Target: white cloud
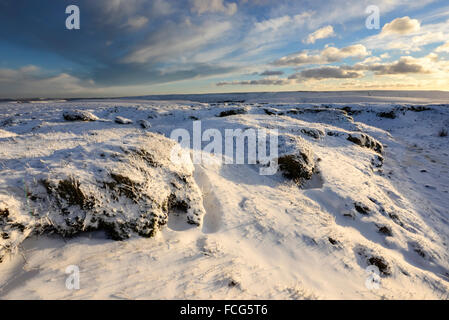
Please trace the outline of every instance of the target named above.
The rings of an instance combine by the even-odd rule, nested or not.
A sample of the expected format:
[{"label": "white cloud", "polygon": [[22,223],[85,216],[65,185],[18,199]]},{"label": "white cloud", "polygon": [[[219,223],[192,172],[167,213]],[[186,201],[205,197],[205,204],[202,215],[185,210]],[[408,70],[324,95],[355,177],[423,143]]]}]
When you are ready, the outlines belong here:
[{"label": "white cloud", "polygon": [[298,73],[294,74],[289,77],[291,79],[314,79],[318,80],[325,79],[338,79],[361,78],[364,74],[358,71],[348,70],[343,69],[345,68],[330,66],[325,66],[327,67],[316,68],[304,70]]},{"label": "white cloud", "polygon": [[376,50],[380,49],[385,50],[399,50],[405,52],[421,51],[424,46],[435,43],[445,43],[449,37],[449,21],[442,22],[431,24],[422,24],[419,31],[408,34],[399,35],[394,33],[386,34],[381,33],[381,34],[369,37],[360,42],[370,49]]},{"label": "white cloud", "polygon": [[180,25],[175,25],[171,24],[157,34],[154,35],[146,41],[148,43],[128,54],[123,60],[124,63],[140,63],[166,61],[171,59],[180,61],[184,59],[184,56],[192,56],[208,45],[210,45],[216,40],[221,38],[226,32],[230,30],[232,26],[230,22],[208,22],[204,24],[196,26],[187,21]]},{"label": "white cloud", "polygon": [[41,97],[48,94],[53,95],[58,92],[60,96],[66,95],[67,96],[76,93],[81,92],[85,93],[91,90],[93,86],[93,82],[88,80],[83,83],[81,80],[65,73],[55,74],[50,74],[46,71],[32,65],[16,69],[0,69],[0,96],[5,97]]},{"label": "white cloud", "polygon": [[364,64],[371,64],[379,62],[382,60],[380,57],[371,56],[371,57],[366,58],[365,60],[360,63]]},{"label": "white cloud", "polygon": [[278,86],[290,84],[292,82],[288,79],[272,79],[266,78],[264,79],[253,80],[239,81],[235,81],[227,82],[225,81],[216,83],[217,86],[236,85],[278,85]]},{"label": "white cloud", "polygon": [[449,53],[449,41],[446,42],[446,43],[442,45],[437,48],[436,48],[435,52],[442,53],[440,52],[444,52]]},{"label": "white cloud", "polygon": [[274,62],[273,65],[284,66],[297,66],[309,64],[325,64],[329,63],[338,62],[344,59],[349,58],[362,58],[370,54],[369,53],[364,46],[360,44],[349,46],[341,49],[333,47],[328,47],[323,50],[318,54],[313,55],[309,55],[308,51],[303,51],[299,53],[281,58]]},{"label": "white cloud", "polygon": [[192,6],[191,11],[199,15],[210,12],[211,13],[224,13],[230,15],[234,15],[237,11],[237,4],[233,2],[229,3],[225,3],[224,0],[192,0]]},{"label": "white cloud", "polygon": [[150,20],[146,17],[142,16],[139,16],[135,17],[129,18],[125,26],[135,30],[140,29],[145,26],[148,22]]},{"label": "white cloud", "polygon": [[291,17],[287,15],[281,17],[270,19],[264,20],[260,22],[255,23],[254,28],[256,32],[264,32],[269,30],[273,30],[275,31],[292,22],[293,21],[292,17]]},{"label": "white cloud", "polygon": [[380,75],[407,74],[411,73],[414,74],[428,74],[433,72],[430,69],[426,68],[423,62],[418,59],[409,56],[405,56],[400,58],[399,60],[392,63],[382,64],[376,64],[366,67],[366,69],[374,72],[375,74]]},{"label": "white cloud", "polygon": [[316,42],[316,40],[328,38],[334,36],[335,36],[334,30],[332,26],[328,25],[330,26],[328,26],[321,28],[310,34],[309,35],[305,41],[305,43],[310,44],[312,44]]},{"label": "white cloud", "polygon": [[404,17],[395,19],[389,23],[385,24],[385,25],[382,29],[381,36],[387,36],[385,35],[395,34],[404,35],[414,33],[419,31],[421,26],[419,21],[416,19],[411,19],[410,17],[406,16]]}]

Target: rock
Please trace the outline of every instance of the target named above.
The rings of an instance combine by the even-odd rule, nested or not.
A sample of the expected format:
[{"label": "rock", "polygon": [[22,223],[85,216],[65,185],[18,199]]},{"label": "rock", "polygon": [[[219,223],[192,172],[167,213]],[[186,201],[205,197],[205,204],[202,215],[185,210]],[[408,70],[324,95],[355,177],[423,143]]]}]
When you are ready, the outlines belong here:
[{"label": "rock", "polygon": [[382,156],[378,155],[377,155],[371,160],[371,164],[376,168],[380,168],[382,167],[384,162],[384,158]]},{"label": "rock", "polygon": [[277,115],[277,110],[272,108],[265,108],[262,110],[266,113],[264,114],[271,115]]},{"label": "rock", "polygon": [[134,122],[131,120],[120,116],[116,116],[114,121],[116,122],[114,123],[121,124],[131,124]]},{"label": "rock", "polygon": [[1,122],[0,121],[0,126],[6,127],[9,126],[14,126],[21,123],[22,122],[13,117],[9,117],[7,118]]},{"label": "rock", "polygon": [[137,122],[140,126],[141,128],[146,129],[150,128],[151,126],[151,125],[147,120],[141,119],[143,120],[140,120]]},{"label": "rock", "polygon": [[323,131],[318,129],[310,128],[303,128],[302,130],[301,128],[301,133],[302,133],[311,137],[315,139],[319,139],[325,135]]},{"label": "rock", "polygon": [[63,118],[67,121],[96,121],[100,119],[89,111],[81,110],[71,110],[69,111],[64,111],[63,116]]},{"label": "rock", "polygon": [[366,134],[360,133],[351,133],[353,134],[349,134],[347,140],[352,142],[362,147],[368,148],[371,149],[380,154],[382,154],[384,149],[382,144],[380,142]]}]

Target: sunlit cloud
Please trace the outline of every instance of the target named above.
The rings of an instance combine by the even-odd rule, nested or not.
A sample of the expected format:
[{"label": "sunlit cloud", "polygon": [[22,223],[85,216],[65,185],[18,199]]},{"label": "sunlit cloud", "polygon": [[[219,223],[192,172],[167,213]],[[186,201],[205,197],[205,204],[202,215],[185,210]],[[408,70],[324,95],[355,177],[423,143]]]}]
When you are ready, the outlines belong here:
[{"label": "sunlit cloud", "polygon": [[365,28],[366,7],[373,2],[368,0],[348,0],[343,3],[317,0],[307,2],[283,0],[276,1],[258,0],[192,0],[180,1],[158,0],[77,0],[81,10],[81,30],[69,33],[64,27],[65,3],[46,0],[34,2],[23,0],[4,0],[0,4],[0,97],[40,95],[45,96],[82,96],[147,94],[151,93],[224,92],[231,86],[236,90],[306,90],[338,89],[339,84],[345,88],[360,88],[359,82],[375,88],[374,80],[382,87],[387,83],[397,86],[392,78],[401,79],[403,87],[415,87],[413,81],[429,87],[433,82],[436,89],[449,90],[447,80],[449,44],[449,24],[446,5],[437,11],[441,4],[436,0],[424,0],[417,2],[406,0],[383,0],[375,1],[381,12],[381,29],[369,30]]},{"label": "sunlit cloud", "polygon": [[344,59],[349,58],[356,58],[360,59],[370,54],[369,53],[364,46],[360,44],[349,46],[341,49],[333,47],[328,47],[324,49],[320,52],[316,54],[311,54],[307,51],[303,51],[298,53],[283,57],[273,62],[274,65],[279,66],[297,66],[311,64],[325,64],[334,62],[338,62]]},{"label": "sunlit cloud", "polygon": [[333,27],[329,25],[330,26],[328,26],[321,28],[310,34],[309,35],[305,41],[305,43],[310,44],[312,44],[316,42],[317,40],[324,39],[335,36],[335,33]]}]

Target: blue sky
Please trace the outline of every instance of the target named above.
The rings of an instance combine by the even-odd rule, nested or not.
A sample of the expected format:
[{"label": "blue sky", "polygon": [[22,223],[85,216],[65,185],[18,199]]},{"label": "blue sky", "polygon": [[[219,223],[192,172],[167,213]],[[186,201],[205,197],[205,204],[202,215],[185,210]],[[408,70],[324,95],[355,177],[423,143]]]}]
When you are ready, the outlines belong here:
[{"label": "blue sky", "polygon": [[[285,0],[106,0],[60,1],[1,0],[0,5],[0,97],[88,97],[180,93],[314,90],[362,90],[366,89],[425,90],[449,90],[449,3],[445,0],[349,0],[341,1],[307,0],[303,1]],[[72,4],[79,6],[81,21],[79,30],[66,30],[66,7]],[[368,29],[365,24],[368,15],[366,9],[371,4],[380,9],[380,29]]]}]

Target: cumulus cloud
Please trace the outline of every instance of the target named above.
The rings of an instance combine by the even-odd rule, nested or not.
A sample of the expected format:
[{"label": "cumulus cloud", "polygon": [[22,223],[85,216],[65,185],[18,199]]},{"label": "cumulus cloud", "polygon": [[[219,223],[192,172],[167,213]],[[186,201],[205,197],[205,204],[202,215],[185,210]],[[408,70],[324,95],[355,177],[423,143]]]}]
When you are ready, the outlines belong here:
[{"label": "cumulus cloud", "polygon": [[332,26],[330,25],[319,29],[309,35],[305,41],[305,43],[310,44],[312,44],[316,42],[316,40],[328,38],[334,36],[335,36],[334,30]]},{"label": "cumulus cloud", "polygon": [[440,52],[444,52],[449,53],[449,41],[446,42],[446,43],[436,48],[435,52],[442,53]]},{"label": "cumulus cloud", "polygon": [[366,62],[356,64],[352,66],[341,66],[340,68],[347,70],[360,71],[372,71],[376,75],[389,75],[412,74],[429,74],[435,72],[439,67],[439,63],[438,58],[436,54],[430,54],[422,58],[414,58],[410,56],[404,56],[395,61],[386,63],[364,63]]},{"label": "cumulus cloud", "polygon": [[234,15],[237,11],[237,4],[233,2],[230,3],[226,3],[222,0],[192,0],[192,6],[191,11],[199,15],[210,12],[211,13],[224,13],[228,15]]},{"label": "cumulus cloud", "polygon": [[[370,58],[369,49],[379,54],[392,47],[408,50],[421,46],[423,53],[425,44],[435,43],[436,47],[449,39],[449,23],[441,19],[430,20],[423,11],[420,15],[424,21],[441,21],[436,23],[422,25],[419,31],[395,37],[411,28],[399,28],[396,22],[385,26],[385,31],[389,36],[376,35],[378,40],[344,48],[339,43],[321,51],[303,51],[289,56],[293,39],[307,39],[310,32],[315,31],[313,38],[316,42],[322,35],[319,28],[328,25],[340,25],[347,39],[360,36],[350,22],[360,21],[368,0],[347,0],[344,5],[324,0],[304,1],[279,0],[275,2],[267,0],[193,0],[179,1],[157,0],[76,0],[82,10],[81,29],[69,35],[63,24],[65,1],[42,0],[38,1],[14,0],[0,0],[1,39],[8,44],[2,52],[6,63],[13,55],[19,66],[29,63],[21,52],[28,50],[36,53],[32,61],[38,65],[40,61],[53,72],[38,70],[29,67],[22,70],[2,69],[0,91],[5,93],[20,92],[36,92],[35,88],[41,87],[40,95],[52,96],[56,94],[72,96],[71,92],[91,92],[100,88],[116,94],[127,95],[131,93],[145,94],[149,92],[205,91],[210,80],[198,80],[214,76],[229,77],[230,73],[242,75],[246,69],[253,71],[275,68],[270,62],[285,56],[274,63],[280,66],[297,67],[314,64],[319,65],[344,61],[348,63],[350,58],[370,65],[381,64],[378,59]],[[409,0],[378,0],[383,15],[399,7],[407,11],[412,5],[414,9],[434,0],[422,0],[411,4]],[[379,72],[389,73],[413,70],[410,64],[421,65],[426,71],[437,70],[430,62],[408,61],[403,65],[379,67]],[[286,80],[273,78],[282,74],[260,73],[258,83],[281,83]],[[353,66],[353,70],[346,68],[336,76],[351,76],[350,72],[376,72]],[[136,86],[141,86],[141,91],[132,91]],[[51,61],[40,60],[51,55]],[[187,79],[198,82],[180,82]],[[444,46],[437,52],[445,52]]]},{"label": "cumulus cloud", "polygon": [[288,84],[291,82],[287,79],[270,79],[266,78],[264,79],[255,80],[239,81],[235,81],[227,82],[225,81],[216,83],[217,86],[236,85],[275,85],[279,86]]},{"label": "cumulus cloud", "polygon": [[422,58],[414,58],[410,56],[405,56],[400,58],[396,61],[387,63],[378,63],[379,59],[371,59],[352,65],[330,66],[306,69],[289,76],[289,79],[294,79],[298,81],[301,81],[309,79],[315,80],[334,79],[353,79],[365,77],[365,72],[372,72],[376,76],[400,75],[415,74],[427,74],[434,73],[438,71],[444,72],[444,68],[447,68],[447,63],[439,61],[436,54],[430,54]]},{"label": "cumulus cloud", "polygon": [[421,60],[407,56],[405,57],[401,57],[399,60],[392,63],[380,64],[374,64],[367,67],[368,70],[373,71],[375,74],[380,75],[409,74],[410,73],[423,74],[427,74],[432,72],[423,66]]},{"label": "cumulus cloud", "polygon": [[311,55],[306,51],[305,51],[278,59],[272,64],[279,66],[297,66],[311,64],[325,64],[329,63],[338,62],[344,59],[349,58],[361,58],[365,57],[370,54],[365,47],[359,43],[355,45],[349,46],[341,49],[333,47],[328,47],[321,51],[319,54]]},{"label": "cumulus cloud", "polygon": [[356,71],[346,70],[340,67],[329,66],[327,67],[315,68],[304,70],[298,73],[291,75],[288,79],[314,79],[318,80],[325,79],[339,79],[358,78],[362,77],[363,73]]},{"label": "cumulus cloud", "polygon": [[413,33],[419,31],[421,26],[419,21],[416,19],[411,19],[410,17],[406,16],[404,17],[395,19],[389,23],[386,24],[382,29],[381,35],[384,36],[394,34],[405,35]]},{"label": "cumulus cloud", "polygon": [[421,25],[418,31],[407,34],[404,34],[397,38],[398,33],[391,33],[387,34],[381,33],[377,35],[369,37],[361,41],[361,43],[370,49],[376,50],[380,49],[387,50],[398,50],[406,52],[422,51],[426,45],[446,42],[449,37],[449,21],[437,22],[439,23],[425,24]]}]

